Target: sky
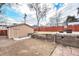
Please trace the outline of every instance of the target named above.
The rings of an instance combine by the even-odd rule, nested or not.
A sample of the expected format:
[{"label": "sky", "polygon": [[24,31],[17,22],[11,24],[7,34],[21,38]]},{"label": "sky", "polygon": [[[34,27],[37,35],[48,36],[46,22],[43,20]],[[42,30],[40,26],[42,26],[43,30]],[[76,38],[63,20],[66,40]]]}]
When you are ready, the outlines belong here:
[{"label": "sky", "polygon": [[[5,5],[3,6],[2,11],[3,9],[3,14],[10,19],[17,21],[15,22],[23,21],[24,14],[26,13],[27,15],[27,19],[26,17],[27,22],[25,22],[31,25],[33,25],[37,23],[35,12],[34,9],[32,12],[27,5],[28,4],[20,4],[17,6],[14,4],[12,4],[12,7]],[[54,3],[52,4],[48,4],[52,9],[47,13],[47,17],[46,20],[41,20],[41,22],[40,23],[44,25],[45,23],[49,22],[49,17],[52,17],[55,13],[57,11],[66,5],[63,4],[65,3]]]},{"label": "sky", "polygon": [[24,15],[20,12],[15,10],[16,9],[10,8],[10,7],[5,5],[4,7],[3,5],[2,11],[3,9],[3,14],[7,17],[9,17],[17,21],[21,20],[23,16]]}]

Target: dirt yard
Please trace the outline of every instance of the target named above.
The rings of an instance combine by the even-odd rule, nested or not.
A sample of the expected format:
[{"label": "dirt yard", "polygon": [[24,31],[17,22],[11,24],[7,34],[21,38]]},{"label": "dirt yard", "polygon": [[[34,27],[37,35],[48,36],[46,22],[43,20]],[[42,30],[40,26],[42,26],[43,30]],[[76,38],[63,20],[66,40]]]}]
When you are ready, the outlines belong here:
[{"label": "dirt yard", "polygon": [[3,39],[3,41],[1,38],[0,43],[0,55],[3,56],[50,56],[48,55],[53,56],[79,56],[79,48],[69,47],[70,46],[65,46],[58,44],[57,45],[52,42],[45,41],[45,40],[34,39],[30,38],[32,39],[19,40],[21,41],[7,40]]},{"label": "dirt yard", "polygon": [[22,40],[10,45],[6,47],[0,47],[0,55],[13,56],[45,56],[48,55],[46,56],[50,55],[51,51],[54,49],[55,45],[52,43],[46,41],[42,41],[37,39],[25,39],[27,40]]},{"label": "dirt yard", "polygon": [[4,47],[7,47],[17,42],[18,41],[15,41],[11,39],[9,39],[5,36],[0,36],[0,49]]}]

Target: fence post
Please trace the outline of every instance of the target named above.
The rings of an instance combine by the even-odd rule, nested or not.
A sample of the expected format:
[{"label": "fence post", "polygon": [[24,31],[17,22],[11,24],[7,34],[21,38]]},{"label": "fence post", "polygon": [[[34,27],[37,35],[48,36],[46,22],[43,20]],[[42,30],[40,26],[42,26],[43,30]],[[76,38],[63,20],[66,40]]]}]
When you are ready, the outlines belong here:
[{"label": "fence post", "polygon": [[56,40],[56,35],[54,35],[54,45],[56,42],[55,43]]}]

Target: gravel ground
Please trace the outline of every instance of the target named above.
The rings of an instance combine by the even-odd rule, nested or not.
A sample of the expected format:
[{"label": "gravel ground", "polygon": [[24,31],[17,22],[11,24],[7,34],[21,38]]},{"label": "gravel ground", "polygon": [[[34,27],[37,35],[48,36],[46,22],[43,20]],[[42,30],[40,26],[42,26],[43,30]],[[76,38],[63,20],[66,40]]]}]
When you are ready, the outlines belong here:
[{"label": "gravel ground", "polygon": [[43,41],[35,39],[25,39],[27,40],[22,40],[11,45],[10,45],[7,47],[0,48],[0,55],[5,56],[3,55],[8,56],[45,56],[48,55],[46,56],[50,55],[51,51],[53,50],[55,45],[52,43],[45,41]]}]

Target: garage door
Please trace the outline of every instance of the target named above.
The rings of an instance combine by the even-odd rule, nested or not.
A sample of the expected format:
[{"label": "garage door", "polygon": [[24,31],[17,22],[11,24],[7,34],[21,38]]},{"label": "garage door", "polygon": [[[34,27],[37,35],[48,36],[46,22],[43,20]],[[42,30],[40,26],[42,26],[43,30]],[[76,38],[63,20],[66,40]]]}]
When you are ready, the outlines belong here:
[{"label": "garage door", "polygon": [[7,30],[0,30],[0,36],[7,36]]}]

